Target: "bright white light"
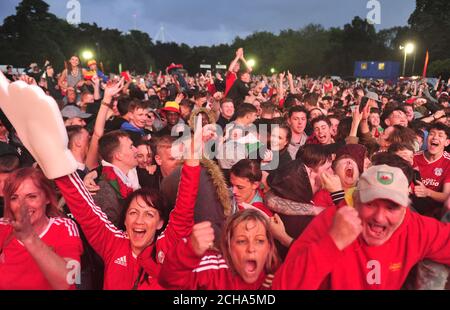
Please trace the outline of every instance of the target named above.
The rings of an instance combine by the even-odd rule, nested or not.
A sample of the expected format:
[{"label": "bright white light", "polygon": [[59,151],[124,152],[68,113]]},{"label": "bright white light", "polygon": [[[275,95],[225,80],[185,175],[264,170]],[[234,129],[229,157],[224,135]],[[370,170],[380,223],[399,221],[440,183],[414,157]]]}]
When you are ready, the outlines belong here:
[{"label": "bright white light", "polygon": [[254,67],[256,63],[257,62],[253,59],[249,59],[247,62],[247,63],[250,67]]},{"label": "bright white light", "polygon": [[94,56],[92,52],[88,50],[86,50],[82,52],[82,55],[83,59],[88,60],[92,59]]},{"label": "bright white light", "polygon": [[270,71],[272,74],[275,73],[276,69],[275,71],[275,68],[271,68]]},{"label": "bright white light", "polygon": [[414,51],[415,47],[413,43],[409,43],[407,44],[406,44],[405,48],[405,52],[406,54],[410,54]]}]

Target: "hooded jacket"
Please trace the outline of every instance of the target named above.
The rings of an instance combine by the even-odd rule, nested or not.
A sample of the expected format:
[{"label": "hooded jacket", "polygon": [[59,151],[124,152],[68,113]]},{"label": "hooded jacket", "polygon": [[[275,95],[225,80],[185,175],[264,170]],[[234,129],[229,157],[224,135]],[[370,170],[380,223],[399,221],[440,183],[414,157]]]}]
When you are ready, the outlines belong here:
[{"label": "hooded jacket", "polygon": [[[323,210],[322,208],[314,208],[312,200],[313,196],[312,188],[310,183],[308,174],[305,165],[298,159],[285,166],[283,166],[270,174],[267,179],[268,184],[271,190],[266,196],[266,204],[274,213],[278,213],[284,224],[288,235],[295,239],[299,236],[315,216]],[[281,209],[276,209],[280,202],[276,202],[276,197],[281,198],[284,203],[288,204],[292,202],[297,203],[307,204],[305,212],[296,214],[284,214]],[[287,254],[288,249],[276,241],[280,257],[284,258]]]}]

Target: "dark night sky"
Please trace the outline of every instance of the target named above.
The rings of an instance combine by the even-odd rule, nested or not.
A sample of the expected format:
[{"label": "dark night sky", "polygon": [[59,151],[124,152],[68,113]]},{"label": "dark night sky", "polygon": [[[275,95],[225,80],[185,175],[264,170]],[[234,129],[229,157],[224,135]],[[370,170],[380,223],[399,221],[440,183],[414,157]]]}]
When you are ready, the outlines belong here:
[{"label": "dark night sky", "polygon": [[[220,1],[212,0],[110,0],[79,0],[81,4],[81,21],[91,23],[96,22],[102,28],[117,28],[124,32],[133,29],[136,21],[137,29],[148,33],[153,40],[158,33],[160,28],[164,24],[166,41],[173,41],[190,45],[209,45],[223,43],[230,43],[237,36],[244,37],[256,31],[269,31],[276,33],[284,29],[298,29],[310,23],[320,24],[326,27],[340,27],[349,22],[357,15],[365,18],[370,10],[366,7],[369,0],[224,0]],[[378,0],[381,4],[381,24],[376,26],[377,30],[398,26],[407,25],[407,21],[415,6],[415,0]],[[68,12],[66,5],[69,0],[45,0],[50,6],[50,11],[59,17],[65,18]],[[0,20],[15,13],[15,8],[21,0],[0,0]]]}]

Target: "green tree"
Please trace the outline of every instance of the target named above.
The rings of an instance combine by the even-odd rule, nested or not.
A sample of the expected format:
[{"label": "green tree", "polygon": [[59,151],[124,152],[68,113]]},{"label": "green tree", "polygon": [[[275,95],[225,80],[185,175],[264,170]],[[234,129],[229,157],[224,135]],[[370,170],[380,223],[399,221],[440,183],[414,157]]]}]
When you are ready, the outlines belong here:
[{"label": "green tree", "polygon": [[450,47],[450,1],[446,0],[416,0],[416,8],[410,17],[408,21],[411,26],[412,31],[417,34],[421,45],[423,46],[423,50],[429,50],[431,59],[443,59],[448,58]]},{"label": "green tree", "polygon": [[450,77],[450,58],[446,58],[448,59],[434,61],[429,65],[428,70],[428,76],[435,76]]}]

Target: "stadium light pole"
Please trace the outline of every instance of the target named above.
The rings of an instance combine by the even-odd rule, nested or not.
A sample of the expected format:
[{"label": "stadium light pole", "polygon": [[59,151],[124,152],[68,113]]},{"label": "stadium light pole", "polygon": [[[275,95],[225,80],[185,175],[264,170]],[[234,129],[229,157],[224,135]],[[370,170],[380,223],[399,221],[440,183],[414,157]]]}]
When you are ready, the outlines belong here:
[{"label": "stadium light pole", "polygon": [[400,50],[404,50],[404,55],[403,72],[403,77],[405,77],[406,71],[406,65],[407,55],[412,53],[414,51],[415,47],[413,43],[408,43],[404,46],[400,46]]}]

